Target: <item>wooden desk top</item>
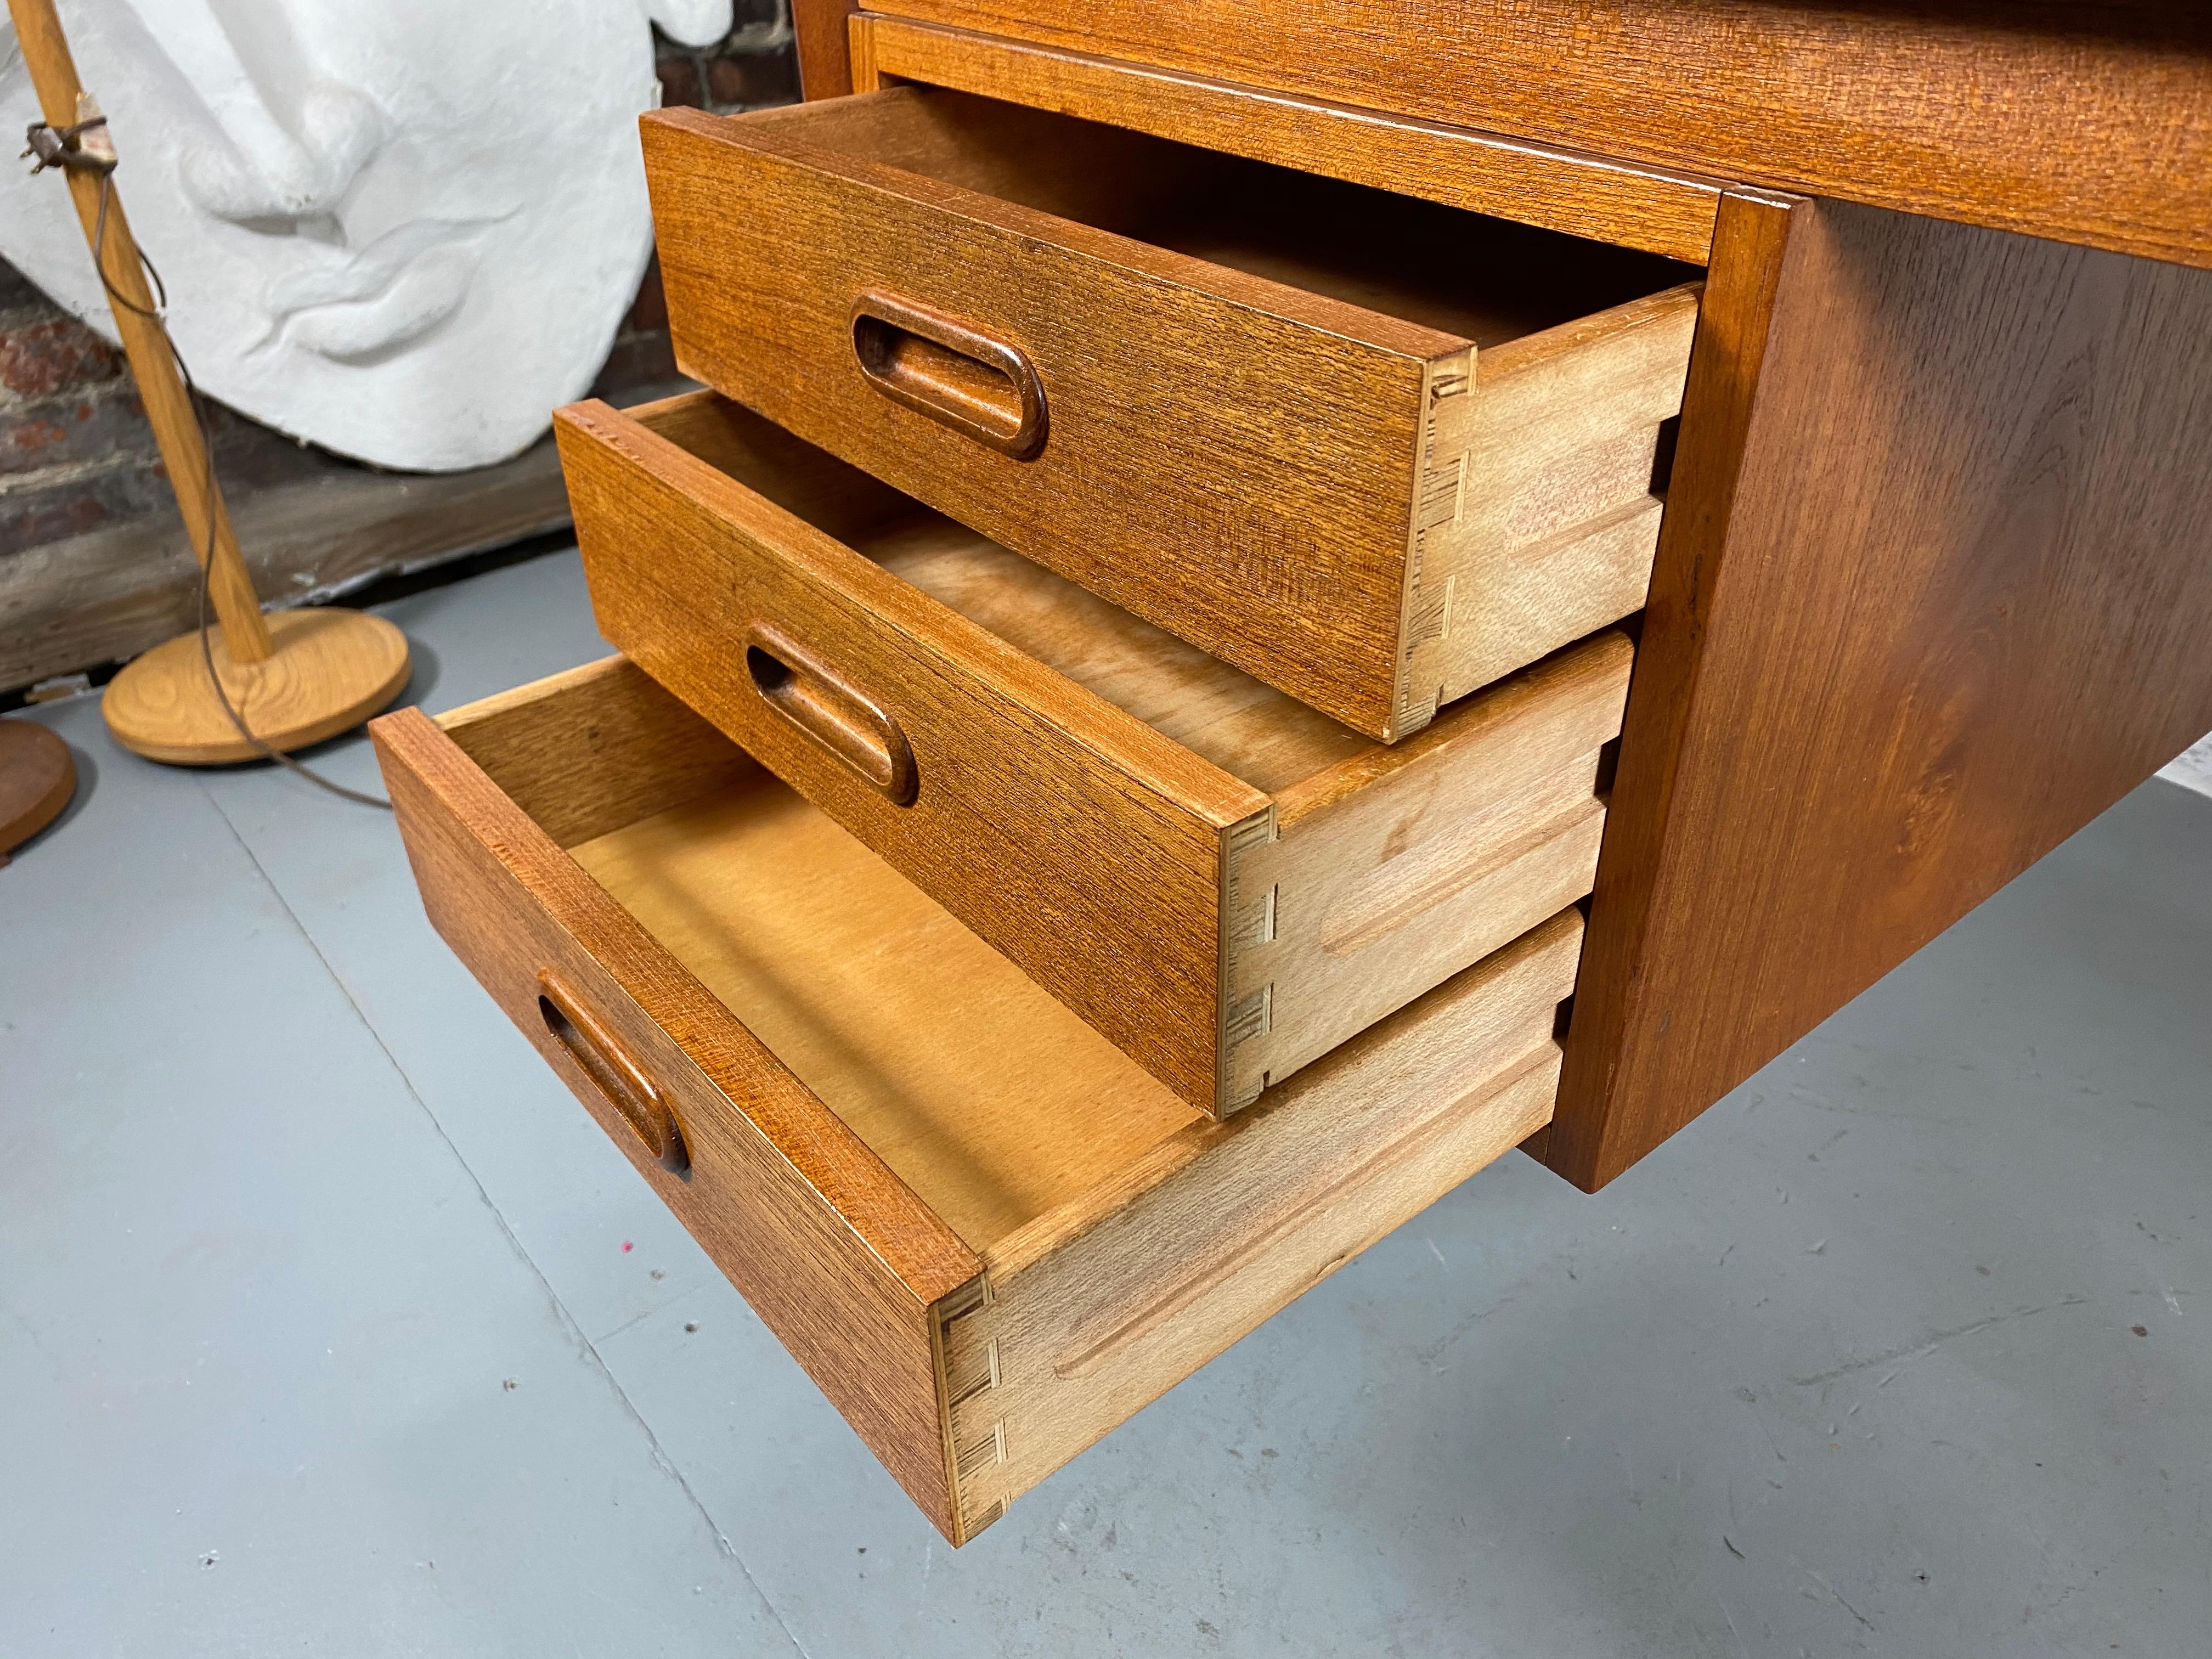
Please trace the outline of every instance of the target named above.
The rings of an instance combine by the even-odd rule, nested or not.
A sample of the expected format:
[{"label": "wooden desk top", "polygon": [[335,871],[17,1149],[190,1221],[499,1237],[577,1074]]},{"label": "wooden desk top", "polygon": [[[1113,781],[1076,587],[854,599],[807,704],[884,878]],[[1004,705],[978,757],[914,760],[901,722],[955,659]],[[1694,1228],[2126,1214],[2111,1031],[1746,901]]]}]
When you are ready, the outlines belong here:
[{"label": "wooden desk top", "polygon": [[[869,9],[1114,58],[1799,191],[2212,268],[2212,8],[2160,0],[890,0]],[[848,0],[797,0],[810,96],[840,90]]]}]

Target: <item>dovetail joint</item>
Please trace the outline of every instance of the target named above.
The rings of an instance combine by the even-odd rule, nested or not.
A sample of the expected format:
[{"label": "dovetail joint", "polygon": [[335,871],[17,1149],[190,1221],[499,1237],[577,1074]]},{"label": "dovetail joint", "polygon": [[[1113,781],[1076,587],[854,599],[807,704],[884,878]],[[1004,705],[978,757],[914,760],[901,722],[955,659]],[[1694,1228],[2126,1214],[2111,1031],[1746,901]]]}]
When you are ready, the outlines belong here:
[{"label": "dovetail joint", "polygon": [[949,1295],[940,1304],[942,1326],[948,1329],[953,1322],[991,1304],[993,1299],[992,1290],[988,1274],[979,1274],[977,1278]]},{"label": "dovetail joint", "polygon": [[1416,527],[1422,532],[1454,522],[1462,515],[1467,458],[1462,453],[1428,471],[1423,478]]},{"label": "dovetail joint", "polygon": [[949,1404],[956,1407],[982,1393],[998,1387],[1000,1381],[998,1346],[998,1339],[994,1337],[985,1346],[983,1364],[973,1376],[964,1379],[951,1394]]},{"label": "dovetail joint", "polygon": [[1404,649],[1407,655],[1448,632],[1456,580],[1456,574],[1447,576],[1441,592],[1419,593],[1410,612],[1406,627]]},{"label": "dovetail joint", "polygon": [[1238,1000],[1230,1009],[1225,1028],[1226,1041],[1232,1046],[1267,1034],[1272,1030],[1272,1000],[1273,986],[1271,982]]},{"label": "dovetail joint", "polygon": [[972,1479],[985,1468],[1006,1462],[1006,1451],[1004,1421],[1000,1419],[993,1423],[988,1432],[980,1437],[958,1453],[958,1472],[963,1480]]},{"label": "dovetail joint", "polygon": [[1254,815],[1231,828],[1226,836],[1227,850],[1232,854],[1243,853],[1253,848],[1271,842],[1276,839],[1277,830],[1273,812],[1271,809]]},{"label": "dovetail joint", "polygon": [[1253,901],[1238,908],[1231,921],[1231,932],[1234,938],[1245,945],[1255,947],[1273,943],[1277,935],[1277,897],[1279,888],[1272,884]]}]

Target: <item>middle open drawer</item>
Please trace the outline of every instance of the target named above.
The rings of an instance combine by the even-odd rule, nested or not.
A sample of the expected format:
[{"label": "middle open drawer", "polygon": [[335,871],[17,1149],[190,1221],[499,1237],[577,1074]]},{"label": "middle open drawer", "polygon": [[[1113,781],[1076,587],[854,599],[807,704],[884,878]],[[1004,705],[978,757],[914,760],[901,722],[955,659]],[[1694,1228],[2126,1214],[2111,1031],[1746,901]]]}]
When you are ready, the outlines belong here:
[{"label": "middle open drawer", "polygon": [[1376,744],[952,522],[714,393],[695,393],[624,413],[590,402],[561,411],[556,429],[601,631],[632,659],[865,842],[1170,1088],[1203,1110],[1227,1112],[1590,891],[1601,829],[1607,746],[1619,731],[1633,648],[1618,631],[1585,641],[1444,710],[1433,725],[1394,748]]}]

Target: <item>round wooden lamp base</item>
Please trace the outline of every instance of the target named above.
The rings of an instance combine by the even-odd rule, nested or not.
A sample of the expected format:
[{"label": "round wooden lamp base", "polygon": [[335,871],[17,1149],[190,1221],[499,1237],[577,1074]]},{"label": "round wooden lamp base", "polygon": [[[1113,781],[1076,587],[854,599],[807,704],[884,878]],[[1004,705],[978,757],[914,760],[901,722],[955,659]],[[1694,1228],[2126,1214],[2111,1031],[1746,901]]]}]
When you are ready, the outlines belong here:
[{"label": "round wooden lamp base", "polygon": [[6,864],[9,852],[40,831],[63,811],[76,793],[76,774],[67,744],[45,726],[23,720],[0,719],[0,865]]},{"label": "round wooden lamp base", "polygon": [[[269,615],[265,619],[276,648],[266,660],[240,664],[230,658],[220,628],[212,630],[209,645],[230,703],[258,738],[283,753],[315,744],[357,726],[395,699],[410,675],[408,646],[399,629],[379,617],[340,609],[307,608]],[[106,686],[101,710],[111,733],[123,746],[155,761],[184,765],[210,765],[252,760],[259,752],[240,738],[210,684],[197,631],[169,641],[135,659]]]}]

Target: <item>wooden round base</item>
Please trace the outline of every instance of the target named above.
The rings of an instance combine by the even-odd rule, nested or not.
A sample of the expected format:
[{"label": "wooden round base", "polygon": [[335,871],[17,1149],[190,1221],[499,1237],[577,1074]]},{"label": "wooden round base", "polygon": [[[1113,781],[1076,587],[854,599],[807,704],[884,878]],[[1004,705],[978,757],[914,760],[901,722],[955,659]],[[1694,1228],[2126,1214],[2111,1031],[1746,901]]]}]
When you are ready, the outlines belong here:
[{"label": "wooden round base", "polygon": [[[378,617],[339,609],[308,608],[270,614],[266,618],[276,650],[263,662],[240,664],[230,659],[219,627],[210,635],[214,661],[231,702],[255,736],[279,752],[306,747],[352,728],[386,706],[405,687],[410,673],[408,643],[397,628]],[[204,766],[255,759],[258,751],[240,738],[209,682],[198,633],[188,633],[145,653],[118,673],[103,696],[103,716],[116,741],[143,757],[173,764]]]},{"label": "wooden round base", "polygon": [[45,828],[62,811],[75,794],[77,775],[67,745],[48,728],[28,720],[0,718],[0,864],[5,864],[8,854]]}]

